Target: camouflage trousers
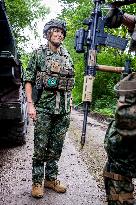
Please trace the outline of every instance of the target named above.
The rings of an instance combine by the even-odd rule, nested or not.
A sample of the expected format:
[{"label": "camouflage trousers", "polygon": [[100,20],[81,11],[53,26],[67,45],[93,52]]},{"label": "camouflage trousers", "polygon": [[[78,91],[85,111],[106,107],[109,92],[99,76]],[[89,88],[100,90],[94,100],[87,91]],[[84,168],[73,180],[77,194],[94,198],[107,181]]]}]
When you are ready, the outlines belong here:
[{"label": "camouflage trousers", "polygon": [[67,132],[70,122],[70,115],[68,114],[63,115],[47,114],[42,113],[44,112],[39,112],[37,115],[37,119],[35,123],[34,134],[34,151],[32,163],[32,179],[33,183],[40,183],[43,181],[44,177],[49,180],[52,180],[57,178],[58,172],[58,162],[60,158],[64,141],[66,132]]},{"label": "camouflage trousers", "polygon": [[108,159],[104,169],[104,180],[106,193],[107,197],[108,205],[136,205],[136,202],[133,196],[134,186],[132,182],[132,178],[136,178],[136,137],[132,139],[127,137],[125,138],[120,135],[117,131],[114,120],[110,124],[106,133],[104,143],[107,154]]}]

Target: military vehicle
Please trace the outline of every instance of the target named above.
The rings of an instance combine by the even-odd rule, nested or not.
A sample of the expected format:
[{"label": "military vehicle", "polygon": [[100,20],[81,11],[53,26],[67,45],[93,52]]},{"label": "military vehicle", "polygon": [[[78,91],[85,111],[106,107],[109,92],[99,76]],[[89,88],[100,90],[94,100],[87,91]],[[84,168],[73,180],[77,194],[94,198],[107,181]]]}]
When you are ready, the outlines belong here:
[{"label": "military vehicle", "polygon": [[15,39],[12,28],[9,21],[6,11],[4,1],[0,0],[0,141],[4,139],[5,140],[11,143],[21,145],[25,143],[26,139],[27,127],[28,123],[27,112],[27,106],[25,94],[23,87],[23,75],[22,66],[20,61],[18,57],[17,49]]}]

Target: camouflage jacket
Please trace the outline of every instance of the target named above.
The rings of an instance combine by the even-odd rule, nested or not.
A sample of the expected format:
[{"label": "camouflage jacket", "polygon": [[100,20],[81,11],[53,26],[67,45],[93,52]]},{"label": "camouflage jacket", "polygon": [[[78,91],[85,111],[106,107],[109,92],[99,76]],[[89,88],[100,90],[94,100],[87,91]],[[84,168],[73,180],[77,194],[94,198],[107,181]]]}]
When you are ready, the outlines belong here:
[{"label": "camouflage jacket", "polygon": [[[74,68],[72,60],[67,50],[62,46],[61,45],[60,52],[54,52],[49,49],[48,46],[41,46],[39,49],[34,51],[30,60],[27,68],[25,74],[25,82],[31,82],[32,86],[36,85],[37,78],[37,74],[39,71],[43,72],[48,69],[52,69],[49,67],[53,66],[53,64],[49,62],[57,62],[58,65],[63,68],[64,67],[73,71],[74,71]],[[56,114],[62,114],[69,113],[70,111],[70,103],[71,91],[63,91],[49,90],[43,89],[39,100],[38,99],[37,105],[38,109],[42,109],[45,113]]]},{"label": "camouflage jacket", "polygon": [[115,122],[118,133],[123,137],[136,137],[136,97],[136,73],[131,73],[119,82],[116,84],[114,88],[119,98],[115,114]]}]

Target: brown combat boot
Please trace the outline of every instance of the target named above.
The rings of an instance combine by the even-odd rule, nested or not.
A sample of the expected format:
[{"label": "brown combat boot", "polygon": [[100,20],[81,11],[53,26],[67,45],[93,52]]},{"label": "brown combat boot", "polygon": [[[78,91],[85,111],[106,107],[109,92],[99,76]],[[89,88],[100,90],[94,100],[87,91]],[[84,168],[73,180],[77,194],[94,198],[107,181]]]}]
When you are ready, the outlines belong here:
[{"label": "brown combat boot", "polygon": [[43,184],[35,183],[32,185],[32,192],[31,193],[33,197],[38,198],[42,198],[44,193],[44,182],[41,183]]},{"label": "brown combat boot", "polygon": [[65,193],[66,191],[66,187],[58,180],[54,180],[50,181],[46,179],[45,179],[44,183],[44,187],[52,189],[56,192],[61,193]]}]

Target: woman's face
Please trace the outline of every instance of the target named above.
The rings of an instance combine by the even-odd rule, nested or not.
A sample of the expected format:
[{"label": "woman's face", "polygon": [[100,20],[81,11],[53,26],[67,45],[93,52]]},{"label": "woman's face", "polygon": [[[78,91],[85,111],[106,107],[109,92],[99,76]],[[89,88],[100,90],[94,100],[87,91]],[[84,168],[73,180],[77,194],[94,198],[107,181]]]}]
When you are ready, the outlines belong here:
[{"label": "woman's face", "polygon": [[61,29],[57,28],[53,28],[51,32],[50,41],[51,43],[57,46],[59,46],[62,42],[64,39],[64,31]]}]

